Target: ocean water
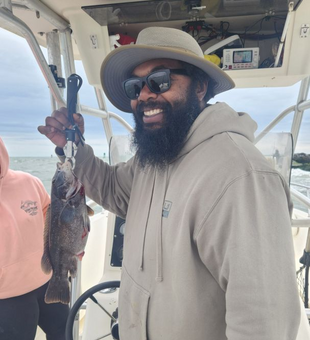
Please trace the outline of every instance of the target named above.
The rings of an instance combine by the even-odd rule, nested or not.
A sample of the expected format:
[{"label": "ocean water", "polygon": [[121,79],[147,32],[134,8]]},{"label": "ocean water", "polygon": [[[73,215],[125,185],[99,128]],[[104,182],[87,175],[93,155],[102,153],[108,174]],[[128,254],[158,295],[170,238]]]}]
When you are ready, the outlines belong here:
[{"label": "ocean water", "polygon": [[[27,172],[41,179],[48,193],[50,193],[51,189],[51,181],[54,174],[56,170],[56,165],[59,159],[55,156],[50,158],[44,157],[10,157],[10,168],[14,170],[18,170]],[[291,178],[291,183],[301,184],[310,187],[310,172],[305,171],[298,169],[292,169]],[[293,202],[295,207],[305,211],[307,210],[297,202]],[[306,189],[302,188],[294,187],[299,191],[306,194]],[[108,158],[101,158],[108,163]]]},{"label": "ocean water", "polygon": [[50,193],[51,187],[51,180],[56,170],[56,166],[58,159],[57,157],[45,158],[47,157],[39,157],[35,158],[31,157],[10,157],[10,168],[13,170],[17,170],[26,172],[31,174],[37,177],[42,181],[44,185],[46,190]]},{"label": "ocean water", "polygon": [[[17,170],[27,172],[39,178],[43,183],[46,190],[50,195],[51,189],[51,181],[55,173],[57,166],[57,162],[59,162],[59,158],[55,156],[50,158],[46,157],[10,157],[10,168],[13,170]],[[101,158],[105,161],[108,162],[108,158]]]},{"label": "ocean water", "polygon": [[[307,186],[309,188],[303,188],[295,186],[292,187],[310,198],[310,172],[299,169],[292,169],[291,176],[291,185],[296,184]],[[306,208],[297,201],[293,199],[294,207],[303,211],[308,212],[309,212],[307,208]]]}]

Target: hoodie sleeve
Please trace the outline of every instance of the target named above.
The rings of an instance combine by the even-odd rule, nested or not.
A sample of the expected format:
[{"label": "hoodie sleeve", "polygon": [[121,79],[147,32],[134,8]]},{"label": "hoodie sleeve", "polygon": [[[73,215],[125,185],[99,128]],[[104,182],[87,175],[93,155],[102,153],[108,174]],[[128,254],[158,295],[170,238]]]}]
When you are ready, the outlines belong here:
[{"label": "hoodie sleeve", "polygon": [[109,165],[94,155],[92,148],[88,145],[83,145],[85,146],[79,145],[76,157],[76,164],[74,171],[77,176],[83,184],[85,188],[86,195],[104,208],[124,218],[127,212],[134,172],[133,170],[134,162],[134,157],[126,163],[120,163],[114,166]]},{"label": "hoodie sleeve", "polygon": [[197,235],[197,245],[200,257],[217,282],[225,293],[226,307],[226,335],[229,340],[289,340],[296,339],[297,330],[300,322],[300,312],[295,273],[294,254],[290,218],[290,205],[288,189],[278,174],[273,172],[253,171],[238,178],[227,186],[215,203],[213,208],[205,218],[200,230]]}]

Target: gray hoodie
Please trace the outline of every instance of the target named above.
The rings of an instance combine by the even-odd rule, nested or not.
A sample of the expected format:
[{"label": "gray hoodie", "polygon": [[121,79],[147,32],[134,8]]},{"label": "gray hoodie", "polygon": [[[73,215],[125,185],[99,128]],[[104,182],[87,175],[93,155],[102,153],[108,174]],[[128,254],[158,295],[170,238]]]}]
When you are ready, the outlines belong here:
[{"label": "gray hoodie", "polygon": [[135,158],[115,166],[110,166],[96,158],[90,146],[79,147],[75,172],[84,185],[88,196],[105,208],[126,219],[126,227],[119,307],[120,337],[125,340],[203,340],[295,340],[300,320],[300,310],[295,277],[295,270],[290,218],[292,206],[289,196],[289,189],[280,174],[273,170],[265,159],[252,143],[256,124],[247,114],[235,112],[224,103],[218,103],[205,109],[198,117],[190,129],[185,145],[177,158],[162,173],[150,168],[141,170]]}]

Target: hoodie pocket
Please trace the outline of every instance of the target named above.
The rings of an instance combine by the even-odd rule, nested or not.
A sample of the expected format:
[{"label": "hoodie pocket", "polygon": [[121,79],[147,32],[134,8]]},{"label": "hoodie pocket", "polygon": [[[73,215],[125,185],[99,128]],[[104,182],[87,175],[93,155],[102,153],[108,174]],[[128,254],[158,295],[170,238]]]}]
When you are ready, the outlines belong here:
[{"label": "hoodie pocket", "polygon": [[125,267],[123,265],[122,272],[121,285],[119,303],[119,315],[120,339],[147,340],[147,317],[149,301],[150,297],[150,293],[138,285],[129,275]]},{"label": "hoodie pocket", "polygon": [[47,275],[42,272],[41,265],[42,249],[30,254],[24,254],[21,260],[1,268],[0,269],[0,299],[8,298],[25,294],[41,286],[46,283],[49,279],[51,275]]}]

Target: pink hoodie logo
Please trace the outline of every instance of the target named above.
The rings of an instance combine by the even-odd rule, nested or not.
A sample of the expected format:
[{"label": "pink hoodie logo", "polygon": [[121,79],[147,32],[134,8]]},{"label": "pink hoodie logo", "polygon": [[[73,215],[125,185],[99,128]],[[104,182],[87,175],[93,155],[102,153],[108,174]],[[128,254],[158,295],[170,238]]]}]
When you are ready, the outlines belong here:
[{"label": "pink hoodie logo", "polygon": [[38,212],[37,202],[36,201],[32,201],[28,200],[26,201],[21,201],[21,209],[22,209],[27,213],[32,216],[36,215]]}]

